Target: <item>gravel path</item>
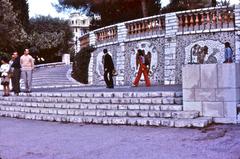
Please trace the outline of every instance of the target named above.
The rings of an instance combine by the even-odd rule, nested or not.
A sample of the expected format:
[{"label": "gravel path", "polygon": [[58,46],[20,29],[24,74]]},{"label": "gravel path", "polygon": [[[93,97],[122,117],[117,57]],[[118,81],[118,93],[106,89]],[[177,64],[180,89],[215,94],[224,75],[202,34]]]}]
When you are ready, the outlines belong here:
[{"label": "gravel path", "polygon": [[240,159],[240,125],[217,125],[202,129],[167,128],[163,127],[158,128],[152,127],[139,127],[117,126],[87,125],[35,121],[6,118],[0,118],[0,155],[2,159]]}]

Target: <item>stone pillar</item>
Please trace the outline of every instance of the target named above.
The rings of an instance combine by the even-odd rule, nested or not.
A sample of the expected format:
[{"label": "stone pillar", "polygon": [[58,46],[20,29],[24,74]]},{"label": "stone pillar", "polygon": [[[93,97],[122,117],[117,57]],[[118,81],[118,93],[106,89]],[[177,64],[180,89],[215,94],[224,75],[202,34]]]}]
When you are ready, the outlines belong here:
[{"label": "stone pillar", "polygon": [[236,29],[235,34],[235,46],[236,48],[235,47],[236,52],[235,50],[236,56],[236,63],[240,63],[240,5],[236,5],[235,8],[234,13],[235,11],[235,25]]},{"label": "stone pillar", "polygon": [[237,104],[240,103],[240,64],[231,63],[233,64],[213,64],[191,65],[187,65],[183,66],[183,107],[184,111],[190,110],[194,110],[199,111],[201,116],[213,117],[216,123],[237,123]]},{"label": "stone pillar", "polygon": [[70,65],[70,54],[63,54],[62,57],[62,62],[66,64],[66,65]]},{"label": "stone pillar", "polygon": [[94,32],[89,32],[89,45],[91,46],[95,46],[96,42],[96,37]]},{"label": "stone pillar", "polygon": [[176,57],[176,34],[178,30],[178,19],[176,15],[176,13],[169,13],[171,14],[166,14],[165,19],[166,26],[165,41],[165,53],[164,72],[164,84],[175,84],[175,73],[176,67],[175,63]]},{"label": "stone pillar", "polygon": [[[93,56],[91,53],[90,64],[89,62],[88,77],[88,82],[89,84],[93,84],[93,69],[94,65],[93,67],[94,63],[93,60]],[[89,44],[90,46],[94,46],[95,48],[96,42],[96,37],[94,32],[89,32]]]},{"label": "stone pillar", "polygon": [[120,47],[119,52],[117,52],[117,56],[116,69],[118,73],[118,76],[116,76],[116,85],[124,85],[124,81],[125,63],[126,59],[125,61],[125,44],[124,42],[126,38],[127,34],[127,29],[124,23],[119,23],[121,24],[117,24],[118,33],[117,37],[118,35],[118,40]]},{"label": "stone pillar", "polygon": [[88,84],[93,84],[93,71],[94,73],[93,69],[94,65],[93,67],[94,64],[93,55],[92,53],[91,56],[88,70]]}]

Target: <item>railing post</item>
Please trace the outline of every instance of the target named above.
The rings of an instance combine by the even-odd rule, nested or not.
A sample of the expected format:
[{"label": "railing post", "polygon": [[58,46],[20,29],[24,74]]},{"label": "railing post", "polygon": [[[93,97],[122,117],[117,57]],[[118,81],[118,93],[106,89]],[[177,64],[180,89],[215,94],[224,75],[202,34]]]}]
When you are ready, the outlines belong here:
[{"label": "railing post", "polygon": [[125,58],[125,45],[124,41],[126,40],[128,32],[128,28],[127,30],[125,23],[119,23],[117,26],[117,31],[118,35],[117,36],[120,48],[119,52],[117,54],[116,69],[118,73],[118,76],[116,76],[116,85],[124,85],[124,74]]},{"label": "railing post", "polygon": [[164,84],[175,84],[175,77],[176,77],[175,73],[176,67],[175,63],[176,57],[176,33],[177,35],[179,25],[178,24],[178,19],[176,15],[176,13],[168,13],[170,14],[166,14],[165,21],[166,26],[165,43],[165,53],[164,75]]},{"label": "railing post", "polygon": [[94,32],[89,32],[89,38],[90,40],[89,45],[91,46],[95,46],[96,44],[96,37]]},{"label": "railing post", "polygon": [[236,5],[234,10],[235,16],[235,45],[236,49],[235,47],[236,53],[236,63],[240,63],[240,4],[238,5]]}]

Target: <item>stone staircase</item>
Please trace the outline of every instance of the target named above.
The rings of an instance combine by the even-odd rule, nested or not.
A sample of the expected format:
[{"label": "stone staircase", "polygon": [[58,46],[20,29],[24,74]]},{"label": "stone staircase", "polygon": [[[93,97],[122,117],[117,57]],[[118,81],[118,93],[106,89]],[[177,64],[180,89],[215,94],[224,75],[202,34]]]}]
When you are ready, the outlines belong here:
[{"label": "stone staircase", "polygon": [[37,93],[37,92],[30,95],[22,94],[18,96],[0,97],[1,102],[0,107],[0,116],[37,120],[67,122],[82,123],[103,124],[126,125],[151,126],[187,127],[204,127],[212,122],[212,118],[199,117],[199,112],[195,111],[183,111],[182,100],[182,92],[76,92],[68,93],[70,92],[54,93]]}]

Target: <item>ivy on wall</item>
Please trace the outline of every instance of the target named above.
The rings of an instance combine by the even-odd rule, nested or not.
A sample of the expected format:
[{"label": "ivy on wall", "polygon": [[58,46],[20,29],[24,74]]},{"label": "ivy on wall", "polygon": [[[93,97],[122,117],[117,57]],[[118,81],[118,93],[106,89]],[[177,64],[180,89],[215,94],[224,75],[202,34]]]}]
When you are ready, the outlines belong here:
[{"label": "ivy on wall", "polygon": [[91,55],[91,53],[95,50],[94,48],[90,46],[91,47],[86,47],[81,49],[80,52],[79,52],[75,55],[73,63],[72,76],[73,78],[81,83],[86,84],[88,84],[88,71]]}]

